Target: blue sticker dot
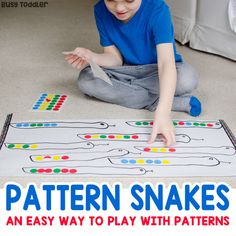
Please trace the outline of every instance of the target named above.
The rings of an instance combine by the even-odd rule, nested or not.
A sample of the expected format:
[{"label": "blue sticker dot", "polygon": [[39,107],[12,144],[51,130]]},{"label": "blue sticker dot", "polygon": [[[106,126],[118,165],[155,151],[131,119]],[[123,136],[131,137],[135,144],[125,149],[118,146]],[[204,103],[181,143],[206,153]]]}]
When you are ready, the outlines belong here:
[{"label": "blue sticker dot", "polygon": [[45,97],[49,94],[42,94],[41,97]]},{"label": "blue sticker dot", "polygon": [[123,160],[122,158],[121,163],[126,164],[128,163],[128,160],[124,159]]},{"label": "blue sticker dot", "polygon": [[59,125],[56,123],[53,123],[50,125],[54,127]]},{"label": "blue sticker dot", "polygon": [[147,165],[148,164],[152,164],[153,162],[153,160],[146,160]]},{"label": "blue sticker dot", "polygon": [[16,123],[16,127],[22,127],[22,124],[18,123],[17,125]]},{"label": "blue sticker dot", "polygon": [[131,164],[136,164],[136,160],[133,159],[128,162]]},{"label": "blue sticker dot", "polygon": [[154,163],[156,164],[160,164],[163,163],[159,160],[155,160]]},{"label": "blue sticker dot", "polygon": [[33,110],[38,110],[39,107],[37,106],[38,107],[33,107]]},{"label": "blue sticker dot", "polygon": [[29,127],[29,125],[30,124],[26,123],[22,125],[25,127]]},{"label": "blue sticker dot", "polygon": [[49,127],[50,125],[50,123],[49,123],[42,124],[46,127]]},{"label": "blue sticker dot", "polygon": [[41,105],[43,103],[41,102],[36,102],[36,105]]},{"label": "blue sticker dot", "polygon": [[186,125],[191,126],[193,124],[190,122],[186,122]]}]

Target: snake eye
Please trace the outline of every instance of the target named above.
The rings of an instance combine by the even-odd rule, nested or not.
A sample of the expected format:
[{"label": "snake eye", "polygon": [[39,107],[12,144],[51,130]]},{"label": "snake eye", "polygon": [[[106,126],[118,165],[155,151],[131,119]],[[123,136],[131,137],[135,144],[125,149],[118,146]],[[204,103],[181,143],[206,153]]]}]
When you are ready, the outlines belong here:
[{"label": "snake eye", "polygon": [[106,124],[104,123],[100,123],[101,126],[104,126]]},{"label": "snake eye", "polygon": [[145,170],[142,168],[140,168],[140,172],[144,172]]}]

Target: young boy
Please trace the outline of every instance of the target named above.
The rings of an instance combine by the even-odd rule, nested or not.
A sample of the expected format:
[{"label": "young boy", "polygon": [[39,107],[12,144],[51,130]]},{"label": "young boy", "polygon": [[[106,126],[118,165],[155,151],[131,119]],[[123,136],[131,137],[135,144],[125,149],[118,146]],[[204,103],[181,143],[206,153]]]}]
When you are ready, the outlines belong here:
[{"label": "young boy", "polygon": [[[201,112],[201,104],[197,98],[186,94],[188,94],[197,87],[197,77],[196,73],[192,67],[184,63],[181,56],[176,51],[173,29],[169,9],[163,0],[101,0],[95,5],[94,10],[97,26],[100,36],[100,42],[104,49],[104,53],[98,54],[84,48],[76,48],[72,54],[67,56],[66,59],[73,67],[82,70],[79,77],[78,83],[80,90],[86,94],[107,102],[118,104],[126,107],[139,109],[144,108],[155,112],[153,128],[149,143],[153,142],[158,134],[162,134],[167,146],[175,144],[175,132],[172,121],[170,116],[171,110],[188,112],[193,116],[198,116]],[[112,85],[109,84],[94,76],[90,67],[87,67],[90,60],[100,65],[111,79]]]}]

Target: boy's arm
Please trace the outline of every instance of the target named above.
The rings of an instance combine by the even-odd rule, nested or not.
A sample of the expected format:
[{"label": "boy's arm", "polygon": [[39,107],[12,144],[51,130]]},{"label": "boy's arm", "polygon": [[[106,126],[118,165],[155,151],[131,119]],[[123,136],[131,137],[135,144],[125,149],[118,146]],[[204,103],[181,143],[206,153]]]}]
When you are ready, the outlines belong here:
[{"label": "boy's arm", "polygon": [[158,68],[160,88],[160,93],[159,102],[156,111],[155,110],[154,124],[149,142],[150,143],[154,142],[158,134],[162,134],[165,139],[165,144],[168,146],[175,144],[175,132],[173,124],[171,118],[171,113],[172,105],[176,87],[176,81],[177,77],[175,61],[174,56],[173,43],[166,43],[157,45],[158,64]]},{"label": "boy's arm", "polygon": [[112,45],[113,46],[104,47],[104,52],[99,54],[100,53],[95,53],[92,51],[88,49],[84,48],[77,48],[72,52],[74,53],[69,55],[64,59],[74,67],[80,70],[87,66],[89,61],[93,61],[100,66],[106,67],[119,66],[123,64],[123,59],[119,51],[116,47]]}]

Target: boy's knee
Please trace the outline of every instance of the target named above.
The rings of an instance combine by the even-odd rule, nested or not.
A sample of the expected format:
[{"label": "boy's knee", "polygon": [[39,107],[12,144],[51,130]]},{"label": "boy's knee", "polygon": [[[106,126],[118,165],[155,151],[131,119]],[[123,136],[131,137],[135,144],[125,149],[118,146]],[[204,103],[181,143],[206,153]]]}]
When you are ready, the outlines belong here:
[{"label": "boy's knee", "polygon": [[88,68],[83,69],[80,73],[78,78],[78,82],[77,83],[80,90],[84,93],[90,95],[90,92],[92,88],[92,77],[93,79],[92,73],[90,69],[90,68],[86,67]]},{"label": "boy's knee", "polygon": [[177,82],[176,91],[176,95],[179,95],[192,92],[193,90],[197,88],[198,84],[198,74],[197,72],[191,65],[183,63],[181,66],[177,67]]}]

